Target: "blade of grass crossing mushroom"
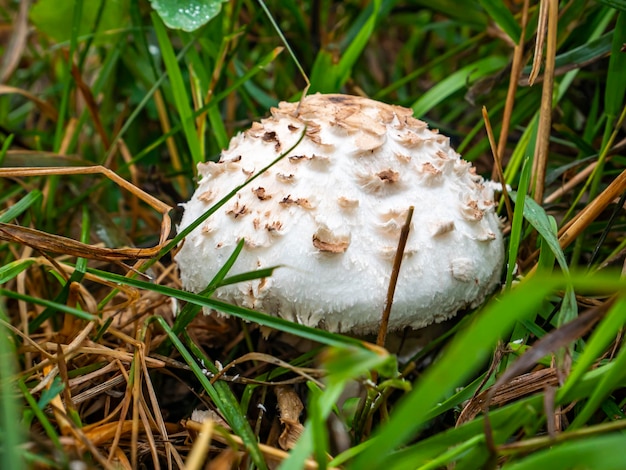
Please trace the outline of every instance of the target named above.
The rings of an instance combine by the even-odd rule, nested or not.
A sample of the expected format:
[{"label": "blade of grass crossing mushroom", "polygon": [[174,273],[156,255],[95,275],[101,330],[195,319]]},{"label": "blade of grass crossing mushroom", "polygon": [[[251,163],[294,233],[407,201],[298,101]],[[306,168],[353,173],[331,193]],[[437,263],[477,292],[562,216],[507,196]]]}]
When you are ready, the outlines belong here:
[{"label": "blade of grass crossing mushroom", "polygon": [[[242,238],[238,243],[235,249],[229,258],[206,288],[198,294],[208,297],[210,297],[218,284],[222,281],[234,264],[238,255],[241,251],[245,242]],[[172,331],[177,335],[181,333],[191,322],[199,312],[201,307],[195,304],[187,303],[181,311],[177,313],[176,318],[172,327]]]},{"label": "blade of grass crossing mushroom", "polygon": [[[189,234],[212,215],[221,207],[225,204],[241,190],[293,151],[300,143],[304,137],[306,132],[306,126],[295,143],[267,165],[249,178],[243,183],[237,186],[225,196],[213,205],[185,229],[179,231],[174,238],[165,243],[164,245],[155,256],[153,256],[138,268],[138,272],[144,272],[173,249]],[[114,290],[99,304],[106,305],[115,294]]]},{"label": "blade of grass crossing mushroom", "polygon": [[[206,220],[240,191],[286,156],[290,154],[300,143],[304,137],[306,132],[306,126],[298,139],[293,145],[266,166],[262,168],[255,174],[249,178],[243,183],[237,186],[225,196],[207,210],[205,213],[184,229],[179,231],[176,236],[164,245],[157,254],[149,259],[138,268],[138,272],[145,272],[155,263],[177,246],[185,237]],[[116,294],[112,291],[100,304],[104,305]]]},{"label": "blade of grass crossing mushroom", "polygon": [[257,467],[261,469],[267,469],[265,461],[258,447],[257,440],[247,420],[241,411],[237,402],[228,385],[222,382],[211,383],[189,351],[173,332],[162,317],[153,316],[147,319],[144,325],[143,338],[145,335],[145,330],[150,323],[154,322],[158,323],[190,368],[204,389],[218,408],[234,431],[242,438],[252,460]]},{"label": "blade of grass crossing mushroom", "polygon": [[[90,268],[88,272],[110,281],[129,286],[156,292],[160,294],[213,309],[225,314],[229,314],[242,319],[278,330],[293,334],[302,338],[310,339],[319,343],[334,346],[345,346],[349,345],[383,352],[373,346],[357,339],[305,326],[249,309],[222,302],[199,295],[165,286],[143,281],[104,271],[97,270]],[[4,292],[0,288],[0,293]]]},{"label": "blade of grass crossing mushroom", "polygon": [[216,286],[217,288],[229,285],[262,278],[270,277],[275,269],[282,267],[279,265],[260,269],[227,277]]},{"label": "blade of grass crossing mushroom", "polygon": [[237,186],[225,196],[212,206],[191,224],[180,232],[160,251],[159,255],[146,265],[146,269],[176,246],[182,240],[205,221],[213,214],[224,205],[242,189],[247,186],[258,177],[292,152],[300,143],[304,137],[307,129],[305,127],[295,144],[289,148],[266,166],[262,168],[255,174],[240,185]]},{"label": "blade of grass crossing mushroom", "polygon": [[[241,282],[268,277],[270,276],[275,268],[270,268],[241,274],[226,278],[225,277],[228,272],[232,267],[245,242],[242,238],[227,261],[206,288],[197,295],[209,298],[217,288],[221,286]],[[178,335],[191,323],[202,307],[192,303],[188,303],[177,315],[174,323],[172,327],[173,332]]]}]

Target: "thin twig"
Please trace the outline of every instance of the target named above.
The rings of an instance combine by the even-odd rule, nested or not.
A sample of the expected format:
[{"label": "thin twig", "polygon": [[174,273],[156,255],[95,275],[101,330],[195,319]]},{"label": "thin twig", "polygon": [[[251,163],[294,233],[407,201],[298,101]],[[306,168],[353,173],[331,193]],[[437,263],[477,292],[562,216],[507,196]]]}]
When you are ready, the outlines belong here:
[{"label": "thin twig", "polygon": [[[509,131],[512,113],[515,101],[515,97],[519,79],[523,70],[522,62],[524,51],[525,30],[527,25],[529,4],[529,0],[524,0],[522,14],[520,38],[514,49],[513,59],[512,64],[509,83],[506,100],[503,112],[502,125],[497,148],[497,152],[494,152],[494,156],[497,155],[500,160],[500,167],[501,167]],[[496,169],[495,166],[492,175],[492,179],[494,179]],[[504,179],[501,179],[502,184],[504,185]]]},{"label": "thin twig", "polygon": [[379,330],[376,344],[380,347],[384,347],[386,338],[389,319],[398,277],[410,229],[411,220],[413,215],[414,206],[410,206],[407,213],[406,219],[401,231],[398,245],[394,260],[391,277],[388,288],[386,300],[381,321],[381,325]]},{"label": "thin twig", "polygon": [[496,148],[494,135],[486,107],[483,105],[482,113],[486,129],[494,160],[494,169],[501,184],[502,193],[506,209],[508,218],[511,222],[513,219],[513,212],[503,172],[501,161],[501,157],[498,153],[498,149]]},{"label": "thin twig", "polygon": [[535,201],[540,204],[543,199],[545,179],[548,159],[553,97],[554,75],[557,40],[558,4],[558,0],[545,0],[548,4],[547,13],[548,18],[546,57],[544,79],[542,91],[542,96],[539,121],[534,155],[533,166],[533,175],[532,177]]}]

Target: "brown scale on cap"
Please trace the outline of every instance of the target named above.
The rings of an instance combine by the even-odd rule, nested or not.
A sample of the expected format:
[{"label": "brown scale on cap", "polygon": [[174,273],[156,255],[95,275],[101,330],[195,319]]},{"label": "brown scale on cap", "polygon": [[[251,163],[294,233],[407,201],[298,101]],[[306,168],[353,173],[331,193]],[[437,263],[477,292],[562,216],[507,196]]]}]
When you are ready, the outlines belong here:
[{"label": "brown scale on cap", "polygon": [[399,173],[391,169],[387,169],[377,173],[376,176],[382,181],[386,183],[391,184],[395,183],[399,181]]},{"label": "brown scale on cap", "polygon": [[312,238],[313,246],[322,252],[333,253],[344,253],[348,248],[350,244],[350,237],[343,235],[338,235],[326,228],[322,227],[316,231]]},{"label": "brown scale on cap", "polygon": [[259,200],[263,201],[268,200],[272,198],[272,196],[268,194],[267,193],[264,187],[259,187],[255,189],[253,189],[253,192]]}]

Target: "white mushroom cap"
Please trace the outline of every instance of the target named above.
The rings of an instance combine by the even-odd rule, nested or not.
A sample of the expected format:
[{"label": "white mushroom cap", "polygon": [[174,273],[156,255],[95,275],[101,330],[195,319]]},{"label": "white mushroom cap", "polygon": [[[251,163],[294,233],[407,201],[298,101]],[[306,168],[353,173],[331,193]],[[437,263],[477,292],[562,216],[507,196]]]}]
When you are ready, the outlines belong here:
[{"label": "white mushroom cap", "polygon": [[407,327],[418,328],[453,317],[458,310],[480,304],[499,282],[504,256],[503,243],[498,218],[494,210],[493,189],[451,148],[447,137],[427,128],[427,124],[412,117],[412,110],[355,96],[318,94],[306,97],[301,104],[283,102],[271,110],[271,116],[233,138],[218,162],[199,164],[200,184],[192,199],[186,204],[180,230],[189,225],[212,205],[296,143],[306,127],[306,135],[294,151],[248,185],[188,237],[176,257],[184,287],[195,292],[204,289],[231,254],[241,237],[246,244],[229,275],[280,265],[269,278],[219,288],[213,297],[297,322],[337,332],[368,333],[378,330],[399,236],[409,205],[415,208],[389,322],[390,330]]}]

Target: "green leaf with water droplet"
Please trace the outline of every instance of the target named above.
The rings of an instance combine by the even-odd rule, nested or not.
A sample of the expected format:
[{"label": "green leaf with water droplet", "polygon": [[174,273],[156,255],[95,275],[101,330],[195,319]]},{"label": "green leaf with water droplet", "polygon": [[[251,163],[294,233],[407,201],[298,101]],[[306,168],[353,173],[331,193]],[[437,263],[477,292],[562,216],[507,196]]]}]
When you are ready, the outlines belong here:
[{"label": "green leaf with water droplet", "polygon": [[167,26],[173,29],[181,29],[188,32],[194,31],[202,26],[218,15],[221,10],[222,4],[227,0],[151,0],[152,6]]}]

